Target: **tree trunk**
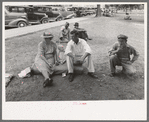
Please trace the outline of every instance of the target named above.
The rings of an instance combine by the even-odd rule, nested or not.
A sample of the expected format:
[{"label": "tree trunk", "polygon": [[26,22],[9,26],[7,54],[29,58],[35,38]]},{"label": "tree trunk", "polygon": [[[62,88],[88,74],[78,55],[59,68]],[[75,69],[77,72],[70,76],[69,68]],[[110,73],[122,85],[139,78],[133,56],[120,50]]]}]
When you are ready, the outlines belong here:
[{"label": "tree trunk", "polygon": [[96,16],[94,17],[98,17],[101,16],[101,11],[99,3],[97,6]]}]

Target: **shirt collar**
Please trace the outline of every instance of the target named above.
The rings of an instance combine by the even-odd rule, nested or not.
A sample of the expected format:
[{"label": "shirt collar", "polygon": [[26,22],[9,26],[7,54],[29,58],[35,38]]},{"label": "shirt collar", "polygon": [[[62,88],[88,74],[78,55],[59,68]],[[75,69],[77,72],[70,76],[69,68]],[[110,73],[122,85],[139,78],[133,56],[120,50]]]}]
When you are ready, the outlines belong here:
[{"label": "shirt collar", "polygon": [[[126,46],[129,47],[131,47],[127,44],[126,42]],[[118,45],[119,46],[120,46],[119,42]]]},{"label": "shirt collar", "polygon": [[78,38],[79,40],[77,44],[72,40],[74,45],[75,43],[76,45],[80,43],[80,38]]}]

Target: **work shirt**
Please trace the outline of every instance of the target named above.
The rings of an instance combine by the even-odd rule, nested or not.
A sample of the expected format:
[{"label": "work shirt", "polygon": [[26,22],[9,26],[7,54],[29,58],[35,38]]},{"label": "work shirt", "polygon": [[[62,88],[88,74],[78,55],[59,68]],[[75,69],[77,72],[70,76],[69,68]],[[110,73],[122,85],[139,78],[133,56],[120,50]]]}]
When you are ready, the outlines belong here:
[{"label": "work shirt", "polygon": [[[133,62],[138,59],[139,55],[139,53],[131,46],[127,44],[125,49],[121,50],[118,52],[117,53],[118,58],[122,60],[124,59],[125,61],[125,59],[128,60],[126,59],[130,60],[130,55],[134,55],[133,56],[132,60]],[[114,51],[118,49],[119,47],[120,49],[120,44],[119,43],[115,43],[110,51]]]},{"label": "work shirt", "polygon": [[69,41],[65,50],[65,54],[67,55],[68,53],[72,53],[74,55],[82,55],[86,52],[90,54],[91,54],[91,49],[87,43],[84,39],[80,39],[79,37],[79,40],[77,44],[72,40]]}]

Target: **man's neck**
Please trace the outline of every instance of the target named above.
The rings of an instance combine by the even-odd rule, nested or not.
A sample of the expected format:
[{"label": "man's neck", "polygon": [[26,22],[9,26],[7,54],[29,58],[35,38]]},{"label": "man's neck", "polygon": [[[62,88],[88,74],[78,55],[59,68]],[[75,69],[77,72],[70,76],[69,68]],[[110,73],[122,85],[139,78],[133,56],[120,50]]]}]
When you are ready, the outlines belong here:
[{"label": "man's neck", "polygon": [[78,44],[79,40],[79,38],[77,38],[75,43]]}]

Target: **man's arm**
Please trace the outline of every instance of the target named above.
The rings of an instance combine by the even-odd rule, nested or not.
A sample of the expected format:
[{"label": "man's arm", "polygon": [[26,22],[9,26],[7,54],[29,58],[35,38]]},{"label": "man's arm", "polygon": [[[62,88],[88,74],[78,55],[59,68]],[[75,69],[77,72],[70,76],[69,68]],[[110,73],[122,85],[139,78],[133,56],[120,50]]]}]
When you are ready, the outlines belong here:
[{"label": "man's arm", "polygon": [[131,56],[133,53],[133,57],[131,61],[132,63],[138,59],[139,55],[139,53],[132,47],[130,47],[131,51]]},{"label": "man's arm", "polygon": [[109,56],[114,55],[119,51],[118,45],[119,44],[115,43],[112,48],[111,50],[110,48],[109,52],[108,50]]},{"label": "man's arm", "polygon": [[92,54],[89,54],[91,53],[85,52],[85,54],[81,57],[80,62],[81,63],[83,63],[86,57]]},{"label": "man's arm", "polygon": [[74,57],[72,53],[71,52],[67,54],[67,55],[73,59],[74,59]]},{"label": "man's arm", "polygon": [[86,57],[90,55],[91,55],[91,49],[89,45],[88,45],[86,41],[83,40],[82,42],[83,48],[84,46],[85,51],[84,55],[81,57],[80,62],[81,63],[83,63]]}]

